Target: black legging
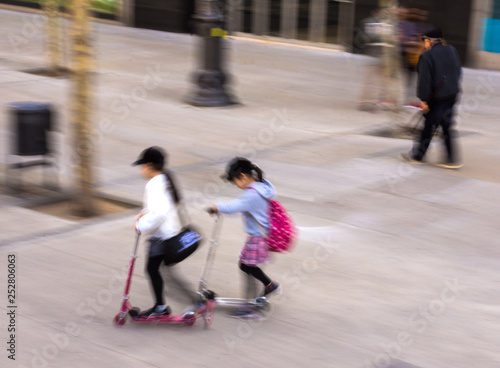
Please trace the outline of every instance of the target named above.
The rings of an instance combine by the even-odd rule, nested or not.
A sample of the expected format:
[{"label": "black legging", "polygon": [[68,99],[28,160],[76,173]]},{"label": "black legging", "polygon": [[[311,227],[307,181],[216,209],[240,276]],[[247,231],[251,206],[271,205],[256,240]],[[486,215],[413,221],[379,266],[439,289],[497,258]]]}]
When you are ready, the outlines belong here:
[{"label": "black legging", "polygon": [[265,286],[269,285],[272,281],[259,267],[255,266],[251,266],[244,264],[240,262],[239,264],[239,268],[244,272],[247,274],[252,276],[264,284],[264,286]]},{"label": "black legging", "polygon": [[163,291],[164,283],[162,275],[160,273],[160,267],[163,261],[166,267],[164,270],[164,276],[167,277],[167,284],[171,285],[175,285],[176,290],[181,292],[182,297],[185,298],[188,303],[194,303],[199,300],[197,294],[192,291],[192,287],[175,270],[173,266],[178,263],[178,259],[167,256],[152,256],[154,257],[149,257],[147,265],[147,270],[155,297],[157,305],[164,305],[165,301],[163,295]]},{"label": "black legging", "polygon": [[163,279],[159,271],[161,264],[164,260],[166,264],[170,263],[167,257],[163,256],[152,256],[154,257],[149,257],[147,265],[147,271],[150,277],[152,287],[156,300],[156,305],[165,305],[163,294]]}]

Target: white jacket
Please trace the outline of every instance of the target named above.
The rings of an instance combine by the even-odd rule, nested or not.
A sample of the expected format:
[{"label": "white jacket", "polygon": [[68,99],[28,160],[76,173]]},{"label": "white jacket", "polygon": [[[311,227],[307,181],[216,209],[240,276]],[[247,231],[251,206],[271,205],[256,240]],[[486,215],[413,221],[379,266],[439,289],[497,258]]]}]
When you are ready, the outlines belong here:
[{"label": "white jacket", "polygon": [[163,239],[168,239],[178,234],[181,230],[181,224],[179,219],[178,212],[171,193],[167,188],[167,183],[170,185],[165,175],[157,175],[149,180],[146,185],[143,200],[145,215],[138,220],[136,225],[140,233],[148,233],[153,237]]}]

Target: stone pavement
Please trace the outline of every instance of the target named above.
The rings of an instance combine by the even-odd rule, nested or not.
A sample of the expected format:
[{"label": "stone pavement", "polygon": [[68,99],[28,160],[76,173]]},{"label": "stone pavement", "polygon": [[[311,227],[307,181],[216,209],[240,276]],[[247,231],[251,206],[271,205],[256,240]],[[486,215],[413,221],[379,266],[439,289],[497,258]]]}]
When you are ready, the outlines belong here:
[{"label": "stone pavement", "polygon": [[[1,197],[0,244],[0,334],[2,367],[263,367],[293,367],[500,368],[498,345],[500,321],[498,226],[500,185],[499,164],[500,73],[465,69],[464,92],[458,118],[465,168],[452,172],[430,165],[406,166],[396,157],[412,145],[409,140],[378,137],[371,133],[409,119],[408,115],[357,112],[355,103],[368,59],[338,52],[228,39],[229,70],[233,76],[232,89],[242,104],[224,108],[201,109],[185,105],[182,99],[190,92],[190,75],[195,68],[197,39],[191,36],[96,24],[95,119],[96,133],[92,143],[97,153],[96,168],[99,192],[140,204],[144,182],[130,164],[142,149],[153,144],[164,146],[170,154],[169,164],[182,184],[192,219],[208,237],[214,221],[202,211],[208,203],[237,196],[239,191],[218,179],[227,161],[235,155],[248,155],[261,166],[300,227],[300,238],[293,253],[275,257],[265,270],[285,288],[267,320],[258,323],[234,320],[220,307],[210,330],[204,330],[199,320],[191,330],[169,326],[114,326],[111,319],[118,311],[134,236],[132,226],[135,210],[78,223],[23,208],[23,200],[4,192]],[[43,26],[38,16],[0,9],[0,84],[2,164],[8,151],[9,118],[5,104],[25,100],[52,102],[58,111],[59,130],[54,136],[60,155],[58,175],[66,189],[71,183],[71,168],[75,147],[71,142],[68,115],[70,84],[65,78],[48,78],[24,72],[44,65]],[[220,296],[239,296],[241,289],[237,258],[244,237],[238,217],[226,217],[217,254],[208,282]],[[152,300],[144,273],[144,247],[140,248],[132,286],[131,301],[141,307],[148,307]],[[208,244],[178,267],[195,289]],[[15,332],[9,332],[8,275],[15,254],[16,295]],[[174,288],[168,289],[168,301],[177,313],[189,302]],[[441,146],[435,141],[428,159],[434,163],[440,159]],[[8,358],[10,334],[15,334],[15,362]],[[34,168],[24,178],[37,183],[40,171]]]}]

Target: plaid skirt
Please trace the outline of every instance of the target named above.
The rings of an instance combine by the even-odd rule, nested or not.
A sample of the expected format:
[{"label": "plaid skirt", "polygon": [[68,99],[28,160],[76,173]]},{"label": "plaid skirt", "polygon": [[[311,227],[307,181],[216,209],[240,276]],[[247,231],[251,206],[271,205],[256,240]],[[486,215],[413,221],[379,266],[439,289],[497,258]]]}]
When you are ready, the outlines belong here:
[{"label": "plaid skirt", "polygon": [[263,237],[259,236],[249,236],[240,254],[240,262],[246,265],[252,266],[256,266],[260,264],[264,263],[269,259],[269,255],[268,251],[267,246]]}]

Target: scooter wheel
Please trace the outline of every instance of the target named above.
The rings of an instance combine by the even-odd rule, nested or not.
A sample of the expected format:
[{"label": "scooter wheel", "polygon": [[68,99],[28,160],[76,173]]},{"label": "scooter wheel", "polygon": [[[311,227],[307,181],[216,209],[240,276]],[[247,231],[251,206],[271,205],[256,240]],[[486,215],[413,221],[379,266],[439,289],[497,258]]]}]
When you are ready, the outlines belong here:
[{"label": "scooter wheel", "polygon": [[254,299],[254,302],[258,309],[265,312],[269,311],[271,308],[271,304],[269,300],[265,297],[256,297],[258,298]]},{"label": "scooter wheel", "polygon": [[195,324],[196,318],[195,312],[190,311],[183,314],[185,315],[182,316],[182,320],[187,326],[191,326]]},{"label": "scooter wheel", "polygon": [[114,318],[113,320],[116,325],[120,326],[125,324],[126,320],[127,313],[125,312],[119,312]]}]

